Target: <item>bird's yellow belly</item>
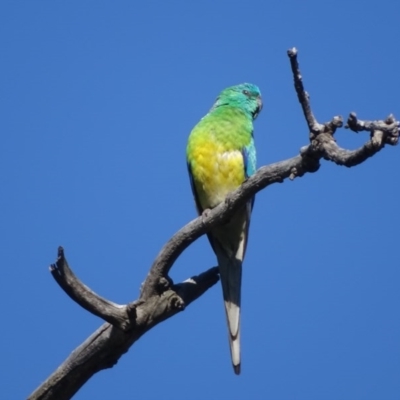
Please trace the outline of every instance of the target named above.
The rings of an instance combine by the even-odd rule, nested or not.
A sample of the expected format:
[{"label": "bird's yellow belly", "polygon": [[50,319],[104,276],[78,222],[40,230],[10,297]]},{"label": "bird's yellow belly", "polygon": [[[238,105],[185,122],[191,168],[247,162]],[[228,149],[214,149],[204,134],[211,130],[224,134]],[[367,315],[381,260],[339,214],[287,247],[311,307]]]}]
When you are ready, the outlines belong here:
[{"label": "bird's yellow belly", "polygon": [[200,203],[203,209],[214,207],[226,199],[227,194],[238,188],[245,179],[243,158],[242,154],[239,150],[221,151],[223,149],[218,149],[219,145],[213,145],[209,146],[205,146],[194,151],[193,158],[195,162],[192,165],[192,171],[194,180]]}]

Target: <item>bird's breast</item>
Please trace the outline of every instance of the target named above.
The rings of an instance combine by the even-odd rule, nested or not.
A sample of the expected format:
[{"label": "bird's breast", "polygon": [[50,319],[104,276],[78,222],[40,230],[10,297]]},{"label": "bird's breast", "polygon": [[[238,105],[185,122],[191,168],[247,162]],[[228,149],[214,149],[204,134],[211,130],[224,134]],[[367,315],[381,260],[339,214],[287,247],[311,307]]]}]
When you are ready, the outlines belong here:
[{"label": "bird's breast", "polygon": [[245,179],[243,155],[240,150],[226,150],[223,145],[211,141],[198,146],[193,150],[191,163],[193,176],[200,203],[203,209],[208,208],[212,208],[225,200],[227,194],[238,188]]}]

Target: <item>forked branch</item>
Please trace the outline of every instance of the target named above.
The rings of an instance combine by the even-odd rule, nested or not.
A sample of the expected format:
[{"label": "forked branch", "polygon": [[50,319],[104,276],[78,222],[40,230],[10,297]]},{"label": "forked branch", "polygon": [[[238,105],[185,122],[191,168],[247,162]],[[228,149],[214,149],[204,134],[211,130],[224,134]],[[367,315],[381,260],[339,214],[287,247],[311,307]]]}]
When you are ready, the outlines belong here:
[{"label": "forked branch", "polygon": [[79,280],[71,270],[66,260],[63,249],[59,247],[57,262],[50,267],[53,276],[62,289],[79,305],[106,322],[69,356],[65,362],[42,384],[32,393],[29,400],[60,400],[69,399],[98,371],[114,366],[120,357],[144,334],[157,324],[181,311],[216,283],[219,279],[218,268],[214,267],[199,275],[175,286],[169,276],[170,270],[177,259],[186,248],[213,227],[226,221],[251,197],[261,190],[274,183],[282,183],[286,178],[293,179],[319,170],[321,158],[350,168],[361,163],[381,150],[386,145],[397,145],[399,138],[399,123],[392,115],[381,121],[367,121],[359,120],[354,112],[350,114],[345,127],[355,132],[370,131],[370,138],[364,145],[355,150],[349,150],[339,147],[334,138],[335,131],[343,126],[343,117],[336,116],[326,123],[319,123],[312,112],[308,93],[305,91],[297,58],[297,50],[293,48],[288,51],[296,92],[306,120],[309,133],[309,143],[300,149],[300,154],[292,158],[263,167],[247,180],[222,203],[206,214],[194,219],[176,233],[163,247],[154,262],[143,285],[138,299],[126,305],[118,305],[96,294]]}]

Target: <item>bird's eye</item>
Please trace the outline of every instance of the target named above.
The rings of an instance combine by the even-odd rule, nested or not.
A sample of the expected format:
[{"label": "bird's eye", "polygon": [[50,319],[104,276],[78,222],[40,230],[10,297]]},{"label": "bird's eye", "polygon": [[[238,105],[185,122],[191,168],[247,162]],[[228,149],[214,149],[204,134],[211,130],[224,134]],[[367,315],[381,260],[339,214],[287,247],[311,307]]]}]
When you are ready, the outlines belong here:
[{"label": "bird's eye", "polygon": [[247,96],[250,96],[250,92],[247,90],[244,90],[241,92]]}]

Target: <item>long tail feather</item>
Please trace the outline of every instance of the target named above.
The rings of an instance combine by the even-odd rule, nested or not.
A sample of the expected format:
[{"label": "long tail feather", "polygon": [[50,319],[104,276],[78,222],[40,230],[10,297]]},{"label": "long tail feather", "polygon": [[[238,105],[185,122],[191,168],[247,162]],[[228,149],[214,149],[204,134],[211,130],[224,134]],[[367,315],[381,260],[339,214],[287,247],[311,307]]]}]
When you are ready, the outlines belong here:
[{"label": "long tail feather", "polygon": [[240,322],[241,300],[242,263],[245,255],[250,220],[251,204],[250,202],[243,210],[238,212],[229,222],[213,229],[208,236],[218,261],[222,285],[224,302],[227,320],[231,355],[233,367],[236,374],[240,374],[241,366],[240,341]]},{"label": "long tail feather", "polygon": [[241,357],[240,354],[240,315],[241,293],[242,264],[241,260],[234,259],[225,257],[219,254],[219,267],[223,292],[224,302],[228,326],[231,357],[235,374],[240,374]]}]

